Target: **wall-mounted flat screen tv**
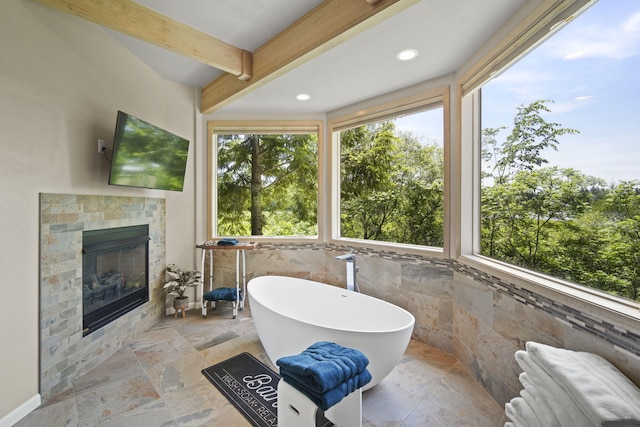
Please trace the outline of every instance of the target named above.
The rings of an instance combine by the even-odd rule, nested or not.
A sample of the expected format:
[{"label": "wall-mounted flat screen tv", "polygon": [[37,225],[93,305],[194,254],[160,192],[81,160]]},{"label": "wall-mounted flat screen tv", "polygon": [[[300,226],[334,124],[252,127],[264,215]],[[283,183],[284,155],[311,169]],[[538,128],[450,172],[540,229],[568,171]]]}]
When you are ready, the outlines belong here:
[{"label": "wall-mounted flat screen tv", "polygon": [[109,181],[110,185],[126,186],[176,191],[182,191],[183,187],[189,147],[189,141],[129,114],[118,111]]}]

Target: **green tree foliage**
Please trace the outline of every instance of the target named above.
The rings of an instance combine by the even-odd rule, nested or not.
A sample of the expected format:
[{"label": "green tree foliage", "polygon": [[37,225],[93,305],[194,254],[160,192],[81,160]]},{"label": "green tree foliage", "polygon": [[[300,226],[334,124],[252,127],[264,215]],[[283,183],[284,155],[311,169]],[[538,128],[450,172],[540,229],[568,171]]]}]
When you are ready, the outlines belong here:
[{"label": "green tree foliage", "polygon": [[546,103],[552,102],[547,100],[538,100],[526,106],[518,107],[513,123],[513,129],[501,144],[496,139],[497,135],[506,127],[483,129],[482,158],[491,168],[489,174],[498,184],[520,171],[529,171],[549,162],[542,156],[542,152],[549,148],[556,150],[559,143],[558,138],[563,135],[579,133],[575,129],[563,128],[557,123],[547,123],[541,115],[545,112],[551,112]]},{"label": "green tree foliage", "polygon": [[481,236],[481,251],[484,255],[634,300],[639,300],[640,276],[638,269],[640,255],[640,185],[636,182],[624,182],[607,189],[604,180],[586,175],[574,169],[544,166],[549,162],[542,156],[545,149],[558,149],[560,136],[578,132],[544,120],[542,113],[550,111],[546,101],[540,100],[518,109],[512,130],[502,142],[497,139],[505,127],[484,129],[482,153],[484,170],[482,191]]},{"label": "green tree foliage", "polygon": [[609,250],[612,269],[621,280],[617,285],[615,292],[635,300],[640,300],[640,183],[636,181],[622,181],[607,195],[607,207],[612,220]]},{"label": "green tree foliage", "polygon": [[383,122],[359,127],[340,133],[341,158],[341,235],[347,237],[377,240],[384,240],[385,236],[384,231],[396,208],[397,200],[397,190],[393,180],[393,169],[400,158],[399,139],[395,134],[395,125],[391,122]]},{"label": "green tree foliage", "polygon": [[278,135],[218,135],[218,234],[235,236],[248,235],[317,235],[317,160],[318,152],[317,135]]},{"label": "green tree foliage", "polygon": [[421,144],[417,138],[411,134],[398,131],[393,121],[384,121],[343,131],[340,135],[341,157],[341,236],[353,238],[442,247],[443,242],[443,149],[435,144]]}]

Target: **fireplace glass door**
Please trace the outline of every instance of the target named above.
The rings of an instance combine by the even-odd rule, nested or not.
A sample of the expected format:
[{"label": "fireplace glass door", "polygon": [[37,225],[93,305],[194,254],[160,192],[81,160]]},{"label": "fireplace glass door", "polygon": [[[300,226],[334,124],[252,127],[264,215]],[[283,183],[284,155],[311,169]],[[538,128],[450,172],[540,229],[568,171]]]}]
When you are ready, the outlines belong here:
[{"label": "fireplace glass door", "polygon": [[149,300],[148,281],[148,225],[123,227],[83,232],[83,335],[89,334]]}]

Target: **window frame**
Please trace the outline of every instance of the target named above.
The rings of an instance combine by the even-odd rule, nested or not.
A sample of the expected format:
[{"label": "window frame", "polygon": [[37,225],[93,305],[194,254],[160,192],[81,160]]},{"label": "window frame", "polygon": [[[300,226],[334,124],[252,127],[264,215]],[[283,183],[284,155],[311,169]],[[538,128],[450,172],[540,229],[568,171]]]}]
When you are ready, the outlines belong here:
[{"label": "window frame", "polygon": [[[448,258],[451,248],[450,218],[451,168],[449,164],[451,155],[450,118],[451,113],[450,104],[450,86],[446,85],[430,90],[423,91],[391,101],[344,114],[329,120],[327,133],[330,137],[329,145],[330,181],[329,190],[330,212],[329,211],[330,223],[328,231],[327,242],[338,245],[347,245],[373,248],[379,250],[388,250],[442,258]],[[443,111],[443,143],[444,159],[443,244],[443,248],[370,240],[349,238],[340,236],[340,166],[339,131],[351,128],[441,107]]]},{"label": "window frame", "polygon": [[503,32],[498,39],[479,60],[474,61],[458,80],[459,124],[459,139],[457,143],[461,153],[460,169],[461,185],[457,198],[460,206],[460,240],[455,259],[459,262],[487,273],[495,277],[525,288],[561,303],[583,306],[588,312],[595,306],[616,317],[622,316],[633,321],[640,321],[640,303],[585,286],[573,283],[484,256],[480,254],[481,182],[481,119],[482,97],[481,86],[505,70],[543,42],[576,16],[596,2],[596,0],[563,0],[558,2],[547,1],[531,11],[524,11],[518,23]]},{"label": "window frame", "polygon": [[217,238],[217,200],[218,196],[217,175],[218,163],[217,134],[253,133],[268,134],[317,134],[318,143],[317,176],[318,183],[317,206],[317,236],[233,236],[241,238],[249,238],[253,241],[268,241],[316,243],[320,241],[324,231],[323,211],[320,204],[324,190],[321,177],[324,145],[324,122],[320,120],[209,120],[207,124],[207,150],[208,154],[207,171],[207,216],[206,225],[208,238]]}]

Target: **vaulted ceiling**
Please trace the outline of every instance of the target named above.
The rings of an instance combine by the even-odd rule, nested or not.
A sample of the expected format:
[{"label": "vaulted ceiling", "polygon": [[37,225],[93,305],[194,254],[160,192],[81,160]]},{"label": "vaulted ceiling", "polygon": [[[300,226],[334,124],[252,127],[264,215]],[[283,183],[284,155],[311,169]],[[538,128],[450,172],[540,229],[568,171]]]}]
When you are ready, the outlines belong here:
[{"label": "vaulted ceiling", "polygon": [[[116,39],[164,78],[179,83],[201,89],[201,112],[206,113],[217,111],[231,113],[295,114],[324,113],[379,95],[454,72],[498,30],[528,0],[214,0],[37,0],[42,3],[92,21],[106,28]],[[402,63],[395,55],[403,49],[416,49],[419,57]],[[301,93],[309,94],[310,100],[300,102],[295,96]]]}]

